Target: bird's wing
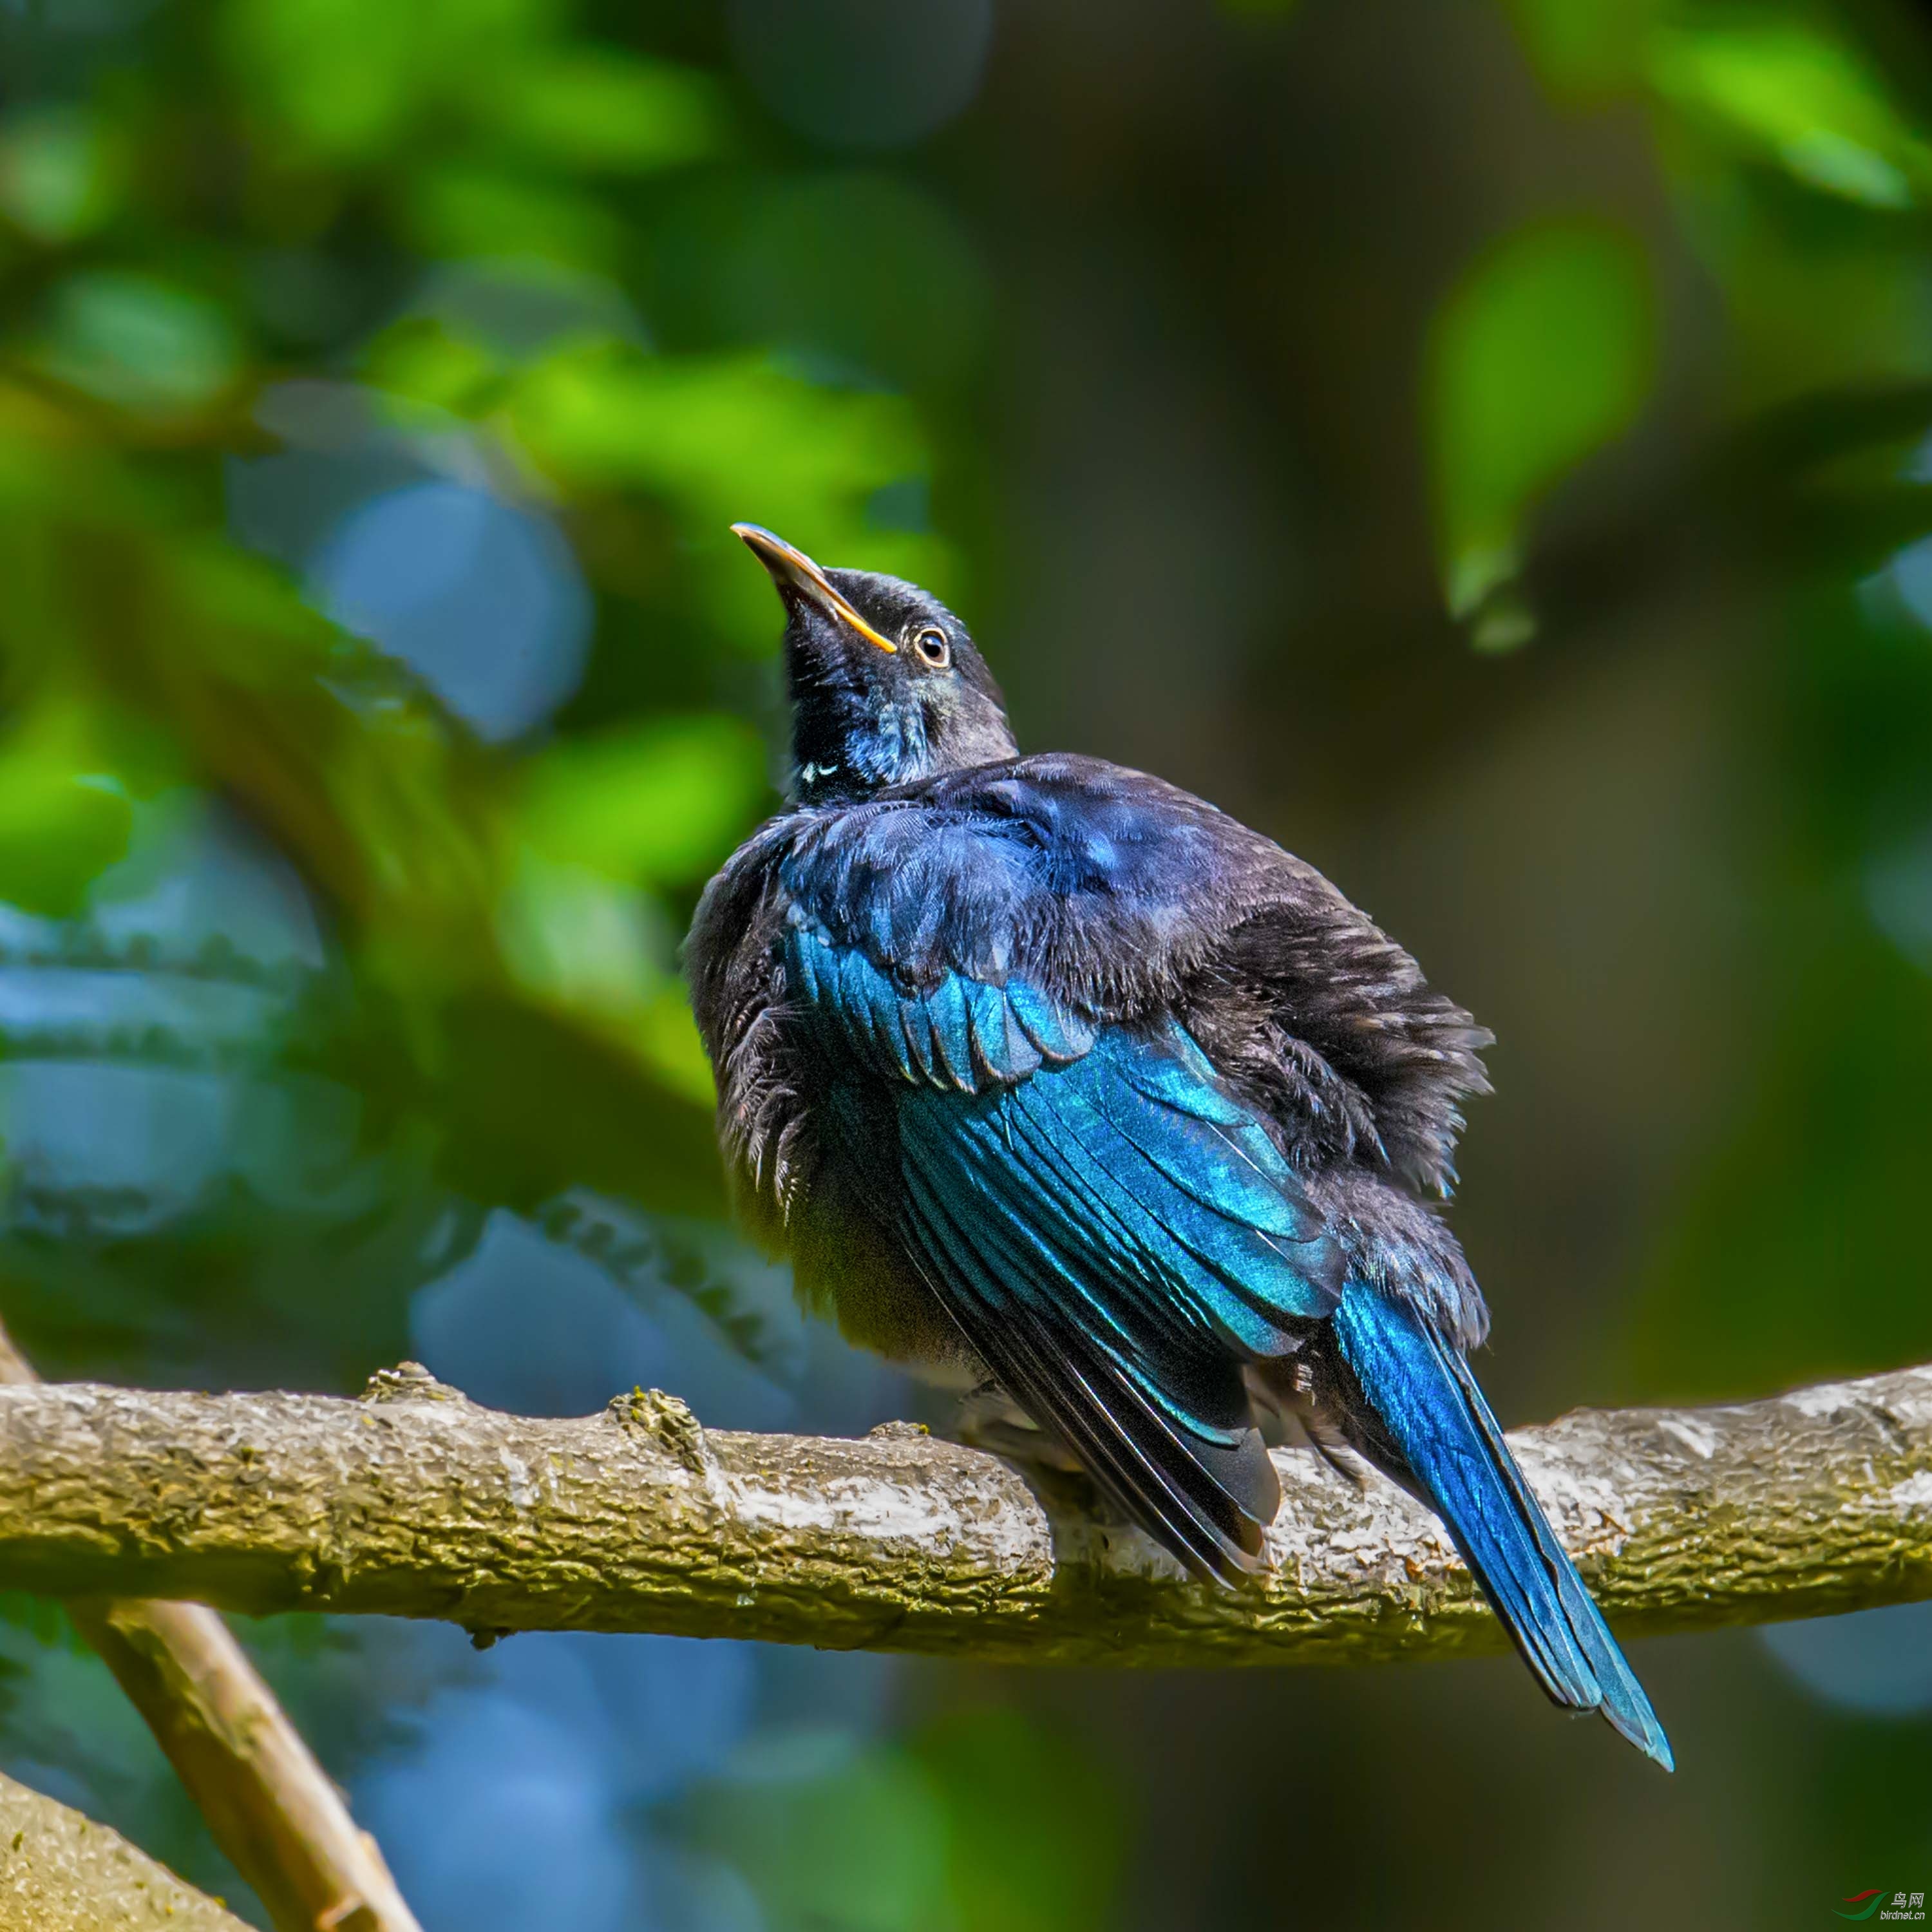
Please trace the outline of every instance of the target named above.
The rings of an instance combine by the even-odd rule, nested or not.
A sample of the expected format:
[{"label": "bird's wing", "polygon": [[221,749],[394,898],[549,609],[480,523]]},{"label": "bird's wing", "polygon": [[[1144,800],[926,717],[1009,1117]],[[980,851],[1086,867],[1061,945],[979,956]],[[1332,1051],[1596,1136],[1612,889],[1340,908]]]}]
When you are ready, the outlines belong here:
[{"label": "bird's wing", "polygon": [[999,985],[947,971],[916,989],[896,980],[859,950],[797,925],[784,940],[788,995],[832,1059],[895,1094],[900,1173],[880,1178],[876,1204],[979,1354],[1035,1420],[1060,1434],[1125,1509],[1191,1568],[1223,1576],[1253,1566],[1279,1497],[1274,1474],[1249,1417],[1240,1361],[1285,1353],[1338,1299],[1343,1258],[1280,1151],[1177,1023],[1137,1030],[1093,1023],[1014,976]]},{"label": "bird's wing", "polygon": [[1089,758],[1050,753],[945,775],[848,812],[800,816],[782,867],[787,892],[832,936],[918,978],[944,968],[998,982],[1017,972],[1077,1010],[1141,1011],[1196,1005],[1236,993],[1244,1012],[1259,1010],[1280,1035],[1280,1052],[1254,1061],[1251,1090],[1278,1120],[1346,1158],[1366,1156],[1423,1191],[1447,1192],[1463,1100],[1487,1089],[1480,1055],[1490,1036],[1466,1012],[1430,986],[1414,960],[1314,868],[1210,805],[1148,775]]}]

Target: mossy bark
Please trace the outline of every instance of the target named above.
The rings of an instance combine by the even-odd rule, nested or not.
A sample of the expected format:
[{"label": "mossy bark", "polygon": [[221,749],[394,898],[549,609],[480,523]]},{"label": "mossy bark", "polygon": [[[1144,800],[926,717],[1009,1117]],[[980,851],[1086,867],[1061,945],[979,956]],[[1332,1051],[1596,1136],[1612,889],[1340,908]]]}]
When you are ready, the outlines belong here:
[{"label": "mossy bark", "polygon": [[[1386,1483],[1360,1489],[1304,1452],[1277,1452],[1286,1500],[1270,1535],[1270,1570],[1238,1592],[1193,1583],[1136,1532],[1096,1518],[1079,1493],[1042,1495],[1005,1462],[896,1424],[858,1442],[706,1431],[675,1398],[641,1392],[590,1418],[536,1420],[487,1411],[410,1367],[380,1376],[363,1401],[274,1394],[204,1396],[73,1384],[0,1390],[0,1588],[193,1599],[246,1614],[304,1610],[446,1618],[483,1636],[537,1628],[642,1630],[1040,1662],[1150,1665],[1358,1661],[1498,1648],[1504,1638],[1432,1517]],[[1788,1618],[1932,1595],[1932,1366],[1722,1408],[1578,1413],[1513,1438],[1530,1480],[1613,1620],[1629,1634]]]},{"label": "mossy bark", "polygon": [[151,1859],[111,1829],[0,1774],[0,1932],[251,1932],[244,1922]]}]

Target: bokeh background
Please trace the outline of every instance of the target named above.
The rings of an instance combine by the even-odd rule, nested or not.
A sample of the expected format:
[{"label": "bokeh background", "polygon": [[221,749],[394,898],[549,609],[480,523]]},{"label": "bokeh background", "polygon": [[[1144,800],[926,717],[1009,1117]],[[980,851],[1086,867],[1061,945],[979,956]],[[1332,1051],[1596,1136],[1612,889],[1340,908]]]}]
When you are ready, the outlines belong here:
[{"label": "bokeh background", "polygon": [[[776,797],[777,608],[725,524],[754,518],[831,562],[916,576],[968,616],[1007,686],[1022,740],[1138,763],[1208,795],[1322,866],[1498,1032],[1456,1218],[1497,1317],[1484,1378],[1512,1421],[1583,1403],[1719,1398],[1932,1357],[1924,1232],[1932,1133],[1932,10],[1880,0],[1701,5],[1681,0],[0,0],[0,1312],[44,1373],[165,1385],[346,1390],[406,1355],[494,1405],[577,1414],[637,1382],[677,1390],[714,1425],[858,1432],[924,1399],[794,1312],[788,1283],[725,1227],[675,946],[703,878]],[[1848,1892],[1932,1882],[1932,1614],[1912,1609],[1638,1647],[1683,1769],[1666,1781],[1595,1726],[1558,1722],[1511,1660],[1348,1673],[1040,1674],[672,1640],[525,1635],[478,1654],[451,1629],[290,1618],[244,1633],[436,1932],[1146,1932],[1228,1925],[1823,1925]],[[251,1910],[118,1693],[50,1607],[8,1598],[0,1625],[0,1761]]]}]

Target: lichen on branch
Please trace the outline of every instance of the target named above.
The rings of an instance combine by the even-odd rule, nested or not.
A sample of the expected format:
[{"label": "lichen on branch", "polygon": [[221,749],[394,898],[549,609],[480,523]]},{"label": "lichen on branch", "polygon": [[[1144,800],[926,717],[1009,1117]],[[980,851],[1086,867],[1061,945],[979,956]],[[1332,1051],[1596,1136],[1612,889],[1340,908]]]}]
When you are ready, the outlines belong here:
[{"label": "lichen on branch", "polygon": [[[484,1636],[542,1628],[662,1632],[1036,1662],[1160,1665],[1377,1660],[1498,1648],[1504,1639],[1432,1516],[1379,1478],[1361,1489],[1306,1451],[1276,1451],[1286,1500],[1270,1534],[1270,1570],[1234,1592],[1192,1582],[1135,1530],[1094,1516],[1090,1496],[1039,1490],[1007,1462],[897,1424],[854,1441],[706,1430],[676,1397],[640,1390],[591,1418],[544,1420],[488,1411],[410,1365],[377,1377],[362,1400],[274,1394],[202,1395],[73,1384],[0,1389],[0,1588],[193,1599],[249,1615],[301,1610],[447,1618]],[[1512,1437],[1532,1486],[1615,1622],[1628,1634],[1783,1619],[1932,1595],[1932,1366],[1723,1408],[1577,1413]]]}]

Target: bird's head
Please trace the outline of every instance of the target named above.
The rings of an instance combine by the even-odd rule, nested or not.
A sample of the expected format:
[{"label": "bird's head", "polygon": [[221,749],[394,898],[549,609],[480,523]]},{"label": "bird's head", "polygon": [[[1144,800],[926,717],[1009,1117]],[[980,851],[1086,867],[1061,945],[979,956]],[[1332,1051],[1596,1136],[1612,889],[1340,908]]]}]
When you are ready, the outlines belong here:
[{"label": "bird's head", "polygon": [[766,567],[786,610],[784,649],[793,716],[794,792],[802,803],[866,796],[886,787],[996,760],[1017,751],[998,688],[961,621],[923,590],[888,575],[821,568],[794,546],[758,525],[737,524],[732,529]]}]

